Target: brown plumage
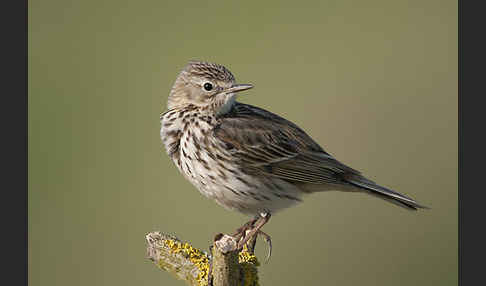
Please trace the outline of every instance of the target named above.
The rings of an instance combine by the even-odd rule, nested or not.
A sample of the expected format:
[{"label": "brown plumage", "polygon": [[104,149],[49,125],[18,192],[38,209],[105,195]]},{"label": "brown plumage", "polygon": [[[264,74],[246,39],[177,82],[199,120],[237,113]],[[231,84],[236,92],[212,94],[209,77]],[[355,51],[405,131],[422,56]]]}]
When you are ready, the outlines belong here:
[{"label": "brown plumage", "polygon": [[258,233],[271,214],[300,202],[304,193],[332,190],[362,192],[370,194],[411,210],[422,208],[415,200],[377,184],[367,179],[359,172],[338,161],[323,149],[297,125],[273,113],[251,105],[235,102],[237,92],[251,88],[251,85],[237,85],[232,73],[226,68],[220,65],[195,61],[189,63],[177,77],[168,99],[168,111],[161,115],[161,138],[169,155],[181,172],[201,193],[227,208],[260,217],[252,222],[253,234]]}]

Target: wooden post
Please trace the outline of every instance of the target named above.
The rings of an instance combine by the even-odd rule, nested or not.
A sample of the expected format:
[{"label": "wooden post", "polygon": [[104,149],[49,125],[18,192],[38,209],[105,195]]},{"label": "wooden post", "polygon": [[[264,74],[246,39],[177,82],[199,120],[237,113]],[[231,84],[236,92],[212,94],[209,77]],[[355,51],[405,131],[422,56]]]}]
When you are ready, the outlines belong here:
[{"label": "wooden post", "polygon": [[[147,256],[151,260],[160,268],[176,276],[176,278],[184,280],[190,285],[204,286],[208,285],[208,279],[210,268],[210,256],[206,253],[193,247],[189,243],[185,243],[173,236],[158,232],[152,232],[146,235],[147,249]],[[254,286],[258,285],[258,278],[257,267],[259,263],[254,254],[245,249],[239,253],[236,249],[236,242],[234,238],[228,235],[220,234],[215,237],[212,252],[212,286],[224,286],[243,285]]]}]

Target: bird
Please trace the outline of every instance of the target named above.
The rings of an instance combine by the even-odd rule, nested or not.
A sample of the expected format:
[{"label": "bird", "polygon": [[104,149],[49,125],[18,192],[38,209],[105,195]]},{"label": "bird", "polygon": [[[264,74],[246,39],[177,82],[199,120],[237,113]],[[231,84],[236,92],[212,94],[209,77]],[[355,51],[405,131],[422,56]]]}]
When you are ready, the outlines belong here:
[{"label": "bird", "polygon": [[237,240],[237,246],[240,250],[248,240],[260,234],[271,244],[270,236],[260,230],[275,213],[301,203],[304,196],[312,193],[328,191],[342,191],[352,193],[365,193],[409,210],[427,208],[410,197],[378,184],[364,176],[358,171],[340,162],[327,152],[302,129],[287,119],[264,109],[251,105],[238,102],[235,98],[242,92],[254,87],[250,84],[239,84],[228,68],[219,64],[194,60],[188,62],[178,75],[170,91],[167,102],[167,110],[160,115],[161,128],[160,133],[161,139],[168,155],[182,175],[195,186],[201,194],[227,209],[254,217],[233,233]]}]

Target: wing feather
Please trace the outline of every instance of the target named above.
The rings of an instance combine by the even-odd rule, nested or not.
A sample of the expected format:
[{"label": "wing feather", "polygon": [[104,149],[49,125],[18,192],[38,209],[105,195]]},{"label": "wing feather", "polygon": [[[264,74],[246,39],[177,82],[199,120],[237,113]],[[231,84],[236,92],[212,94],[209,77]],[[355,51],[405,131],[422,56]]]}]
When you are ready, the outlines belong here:
[{"label": "wing feather", "polygon": [[232,155],[237,158],[242,168],[248,168],[292,182],[323,184],[328,183],[347,184],[343,179],[344,175],[359,174],[359,172],[341,163],[326,152],[309,136],[301,129],[291,122],[279,116],[260,108],[245,104],[236,103],[229,113],[219,118],[219,124],[214,130],[214,135],[220,140],[233,146]]}]

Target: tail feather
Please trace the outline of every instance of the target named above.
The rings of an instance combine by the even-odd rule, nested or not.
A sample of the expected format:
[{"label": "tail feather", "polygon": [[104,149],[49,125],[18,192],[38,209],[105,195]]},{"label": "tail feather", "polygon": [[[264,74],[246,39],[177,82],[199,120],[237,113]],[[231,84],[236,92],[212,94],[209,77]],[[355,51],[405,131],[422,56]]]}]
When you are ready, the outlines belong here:
[{"label": "tail feather", "polygon": [[428,209],[428,207],[421,205],[411,198],[399,193],[379,185],[363,177],[353,177],[346,180],[348,183],[358,188],[368,191],[368,193],[372,195],[385,200],[394,204],[405,208],[411,210],[416,210],[421,208]]}]

